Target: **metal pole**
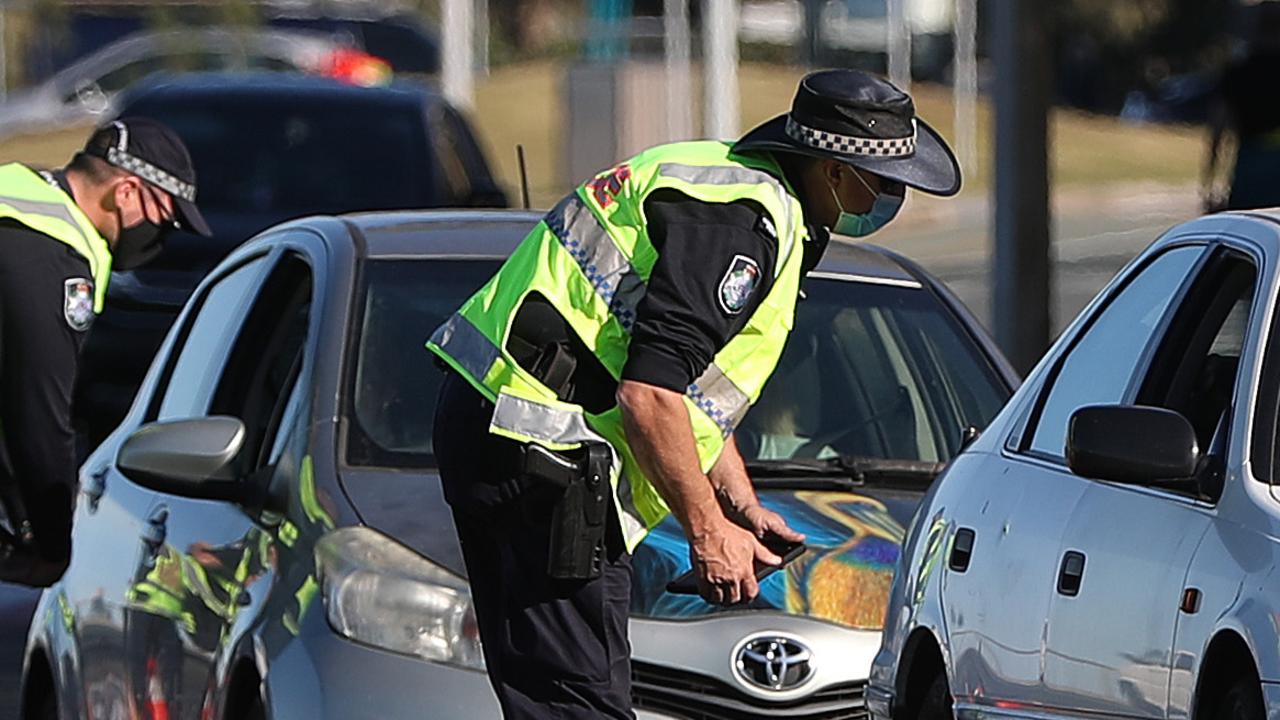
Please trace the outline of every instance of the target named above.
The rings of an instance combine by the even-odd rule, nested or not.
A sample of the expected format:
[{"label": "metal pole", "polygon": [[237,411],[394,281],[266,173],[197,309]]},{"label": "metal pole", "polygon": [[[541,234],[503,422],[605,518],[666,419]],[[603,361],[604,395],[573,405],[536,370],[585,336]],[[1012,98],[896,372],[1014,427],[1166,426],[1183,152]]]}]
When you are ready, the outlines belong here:
[{"label": "metal pole", "polygon": [[888,75],[891,82],[905,92],[910,92],[911,82],[911,30],[908,24],[906,10],[906,0],[888,0],[887,9],[886,37]]},{"label": "metal pole", "polygon": [[703,20],[704,30],[704,81],[706,104],[705,133],[707,137],[717,139],[734,139],[739,133],[739,106],[737,64],[738,60],[737,37],[737,0],[705,0]]},{"label": "metal pole", "polygon": [[472,73],[474,56],[473,43],[474,24],[472,0],[441,0],[442,87],[445,98],[456,106],[469,109],[472,105],[473,93],[473,82]]},{"label": "metal pole", "polygon": [[977,24],[977,0],[955,0],[954,49],[953,63],[954,71],[954,103],[955,113],[954,124],[958,159],[963,169],[966,180],[977,179],[979,172],[977,157],[977,60],[976,52]]},{"label": "metal pole", "polygon": [[6,27],[7,14],[4,3],[0,2],[0,101],[7,99],[8,78],[7,77],[7,56]]},{"label": "metal pole", "polygon": [[994,57],[996,76],[995,283],[993,308],[997,341],[1014,367],[1024,373],[1034,366],[1047,346],[1050,338],[1050,229],[1047,126],[1049,74],[1048,42],[1044,4],[1022,0],[993,0]]},{"label": "metal pole", "polygon": [[668,141],[687,140],[693,136],[692,92],[691,87],[691,45],[688,0],[664,0],[664,34],[666,58],[667,125],[666,132]]},{"label": "metal pole", "polygon": [[802,4],[804,25],[802,43],[799,54],[801,64],[810,67],[818,67],[821,51],[820,18],[824,0],[803,0]]}]

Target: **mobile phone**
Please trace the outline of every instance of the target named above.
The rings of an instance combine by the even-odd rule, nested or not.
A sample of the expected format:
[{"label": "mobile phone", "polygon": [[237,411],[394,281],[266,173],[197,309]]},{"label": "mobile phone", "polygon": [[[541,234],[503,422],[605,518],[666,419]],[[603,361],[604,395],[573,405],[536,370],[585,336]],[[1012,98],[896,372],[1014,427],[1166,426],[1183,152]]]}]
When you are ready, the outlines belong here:
[{"label": "mobile phone", "polygon": [[[807,549],[805,543],[788,541],[774,534],[770,533],[760,541],[765,547],[782,559],[781,564],[776,566],[755,562],[755,576],[758,582],[766,578],[774,572],[782,568],[802,555]],[[669,582],[666,587],[667,592],[674,594],[698,594],[697,580],[695,572],[691,569]]]}]

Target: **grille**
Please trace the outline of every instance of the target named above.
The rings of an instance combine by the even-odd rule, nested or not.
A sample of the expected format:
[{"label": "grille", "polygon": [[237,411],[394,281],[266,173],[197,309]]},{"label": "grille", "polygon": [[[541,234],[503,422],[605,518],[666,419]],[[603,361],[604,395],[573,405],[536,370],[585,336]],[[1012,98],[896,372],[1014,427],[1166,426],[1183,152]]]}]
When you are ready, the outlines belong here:
[{"label": "grille", "polygon": [[846,683],[827,687],[802,699],[785,702],[767,702],[750,696],[715,678],[672,668],[632,661],[632,696],[635,709],[657,712],[688,720],[747,720],[755,718],[781,718],[803,720],[866,720],[870,718],[864,702],[865,682]]}]

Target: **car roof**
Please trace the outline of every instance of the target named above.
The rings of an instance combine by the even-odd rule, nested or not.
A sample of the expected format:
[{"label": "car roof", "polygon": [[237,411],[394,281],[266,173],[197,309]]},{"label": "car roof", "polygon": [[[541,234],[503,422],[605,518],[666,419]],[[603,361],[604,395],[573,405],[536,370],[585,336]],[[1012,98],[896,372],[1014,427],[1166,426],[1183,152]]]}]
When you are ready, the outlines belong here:
[{"label": "car roof", "polygon": [[235,71],[231,72],[199,72],[176,74],[162,73],[150,76],[124,92],[123,107],[144,98],[152,100],[158,97],[180,96],[184,98],[224,98],[231,96],[242,98],[277,98],[282,95],[297,96],[342,102],[362,101],[371,102],[400,102],[418,104],[441,101],[440,94],[423,84],[412,82],[393,82],[389,85],[368,87],[350,84],[326,77],[301,73],[275,72]]},{"label": "car roof", "polygon": [[[523,210],[444,210],[440,211],[403,211],[348,214],[341,217],[365,239],[364,255],[370,259],[423,257],[476,258],[505,258],[542,217],[542,212]],[[879,246],[835,240],[816,270],[818,276],[835,276],[844,279],[919,286],[919,279],[901,258]]]}]

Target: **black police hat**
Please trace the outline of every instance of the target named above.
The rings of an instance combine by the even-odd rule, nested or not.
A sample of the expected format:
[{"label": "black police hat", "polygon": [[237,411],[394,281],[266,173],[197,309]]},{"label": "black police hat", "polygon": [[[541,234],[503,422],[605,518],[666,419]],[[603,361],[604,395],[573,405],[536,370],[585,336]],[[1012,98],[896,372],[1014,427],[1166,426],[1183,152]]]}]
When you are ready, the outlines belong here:
[{"label": "black police hat", "polygon": [[735,152],[762,150],[798,153],[834,159],[935,195],[951,196],[960,190],[961,172],[953,153],[941,136],[916,115],[912,98],[884,79],[857,70],[829,70],[811,73],[802,80],[789,113],[775,118],[752,130],[733,146]]},{"label": "black police hat", "polygon": [[110,164],[133,174],[171,196],[175,202],[176,218],[180,227],[206,237],[211,237],[211,230],[195,204],[196,192],[196,176],[192,161],[185,145],[175,132],[160,122],[148,118],[130,117],[114,121],[93,135],[84,149],[86,154],[101,158]]}]

